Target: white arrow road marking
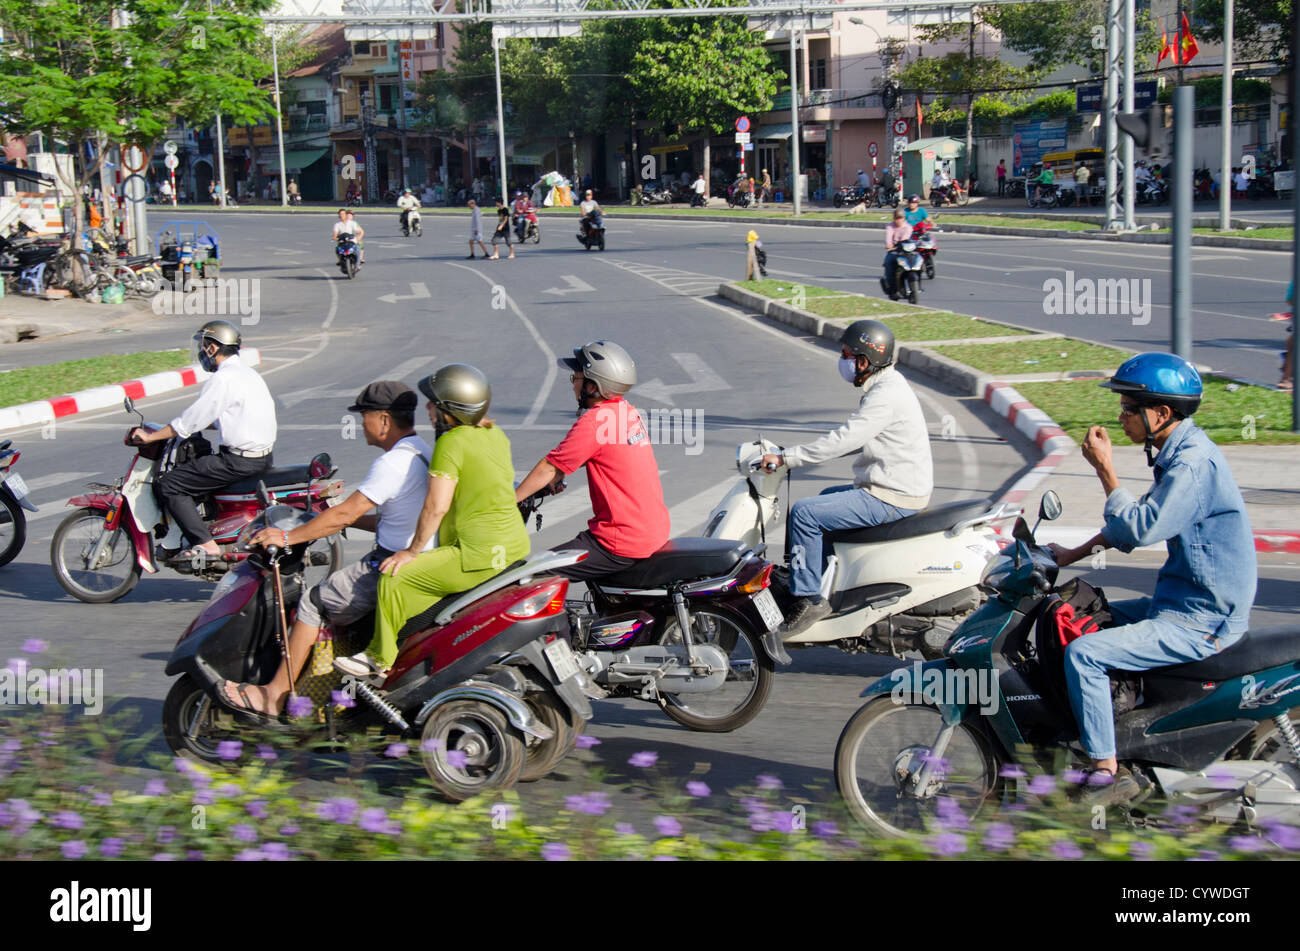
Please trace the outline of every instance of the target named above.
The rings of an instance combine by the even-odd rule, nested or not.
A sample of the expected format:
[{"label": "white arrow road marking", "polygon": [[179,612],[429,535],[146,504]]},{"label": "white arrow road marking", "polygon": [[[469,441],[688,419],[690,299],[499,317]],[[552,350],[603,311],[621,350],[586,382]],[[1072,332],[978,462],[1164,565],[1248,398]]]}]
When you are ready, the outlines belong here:
[{"label": "white arrow road marking", "polygon": [[637,396],[671,406],[675,406],[674,395],[707,391],[728,390],[732,387],[707,365],[697,354],[692,353],[678,354],[674,353],[673,358],[687,373],[693,382],[682,384],[666,385],[658,377],[636,388]]},{"label": "white arrow road marking", "polygon": [[[352,400],[369,381],[347,389],[331,388],[327,385],[312,387],[292,392],[283,396],[281,400],[286,408],[290,408],[308,400],[329,400],[348,399],[350,404]],[[374,379],[404,380],[407,375],[428,366],[434,360],[431,355],[410,358],[387,373]],[[279,429],[290,429],[296,427],[280,425]],[[323,428],[337,428],[337,424],[331,424]]]},{"label": "white arrow road marking", "polygon": [[412,295],[403,295],[389,294],[378,297],[378,300],[390,303],[394,303],[401,300],[427,299],[431,296],[426,284],[422,282],[411,282],[409,286],[411,287]]},{"label": "white arrow road marking", "polygon": [[556,287],[549,288],[543,291],[543,293],[562,295],[573,293],[592,292],[596,289],[575,275],[561,275],[561,277],[570,287],[563,289]]}]

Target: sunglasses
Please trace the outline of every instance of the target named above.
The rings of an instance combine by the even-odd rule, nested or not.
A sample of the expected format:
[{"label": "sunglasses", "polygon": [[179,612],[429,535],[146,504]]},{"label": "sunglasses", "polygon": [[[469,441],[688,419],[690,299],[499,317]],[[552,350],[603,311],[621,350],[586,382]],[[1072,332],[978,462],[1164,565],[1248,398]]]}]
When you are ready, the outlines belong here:
[{"label": "sunglasses", "polygon": [[1122,402],[1120,406],[1120,417],[1132,416],[1140,414],[1143,408],[1137,404]]}]

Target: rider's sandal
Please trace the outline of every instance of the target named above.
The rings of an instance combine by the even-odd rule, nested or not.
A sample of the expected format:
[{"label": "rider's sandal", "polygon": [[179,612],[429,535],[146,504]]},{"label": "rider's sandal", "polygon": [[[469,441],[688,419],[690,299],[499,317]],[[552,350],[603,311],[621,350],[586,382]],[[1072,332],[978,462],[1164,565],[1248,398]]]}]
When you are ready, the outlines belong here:
[{"label": "rider's sandal", "polygon": [[279,722],[278,718],[254,709],[249,698],[247,691],[242,683],[237,683],[235,687],[242,704],[233,701],[225,687],[225,681],[218,681],[214,687],[214,691],[219,701],[232,712],[242,717],[246,717],[259,724],[271,724]]}]

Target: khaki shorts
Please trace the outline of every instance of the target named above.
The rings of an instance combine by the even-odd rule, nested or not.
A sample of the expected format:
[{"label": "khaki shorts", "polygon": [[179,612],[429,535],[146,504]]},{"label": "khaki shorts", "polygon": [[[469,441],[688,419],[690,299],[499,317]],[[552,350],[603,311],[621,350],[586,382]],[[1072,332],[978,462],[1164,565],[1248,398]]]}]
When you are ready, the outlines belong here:
[{"label": "khaki shorts", "polygon": [[330,575],[321,583],[304,594],[299,605],[297,618],[312,627],[322,627],[321,610],[317,608],[317,601],[323,607],[325,618],[334,626],[345,627],[376,609],[380,574],[377,566],[372,568],[369,554],[365,560],[357,562]]}]

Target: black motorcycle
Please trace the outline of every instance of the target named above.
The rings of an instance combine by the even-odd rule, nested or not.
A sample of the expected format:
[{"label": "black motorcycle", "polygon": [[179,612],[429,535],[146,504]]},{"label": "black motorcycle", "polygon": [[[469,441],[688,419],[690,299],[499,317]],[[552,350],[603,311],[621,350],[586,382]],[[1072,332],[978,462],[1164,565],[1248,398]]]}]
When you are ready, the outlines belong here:
[{"label": "black motorcycle", "polygon": [[350,279],[355,278],[359,265],[359,251],[352,235],[346,234],[340,234],[336,244],[336,256],[338,265],[342,273]]},{"label": "black motorcycle", "polygon": [[589,251],[594,246],[603,252],[605,248],[605,229],[603,225],[597,226],[595,215],[583,215],[580,222],[580,231],[577,235],[577,240]]},{"label": "black motorcycle", "polygon": [[26,539],[26,519],[23,509],[36,513],[37,509],[28,499],[28,489],[21,477],[13,468],[20,457],[20,451],[13,448],[10,440],[0,441],[0,568],[12,561],[22,549]]}]

